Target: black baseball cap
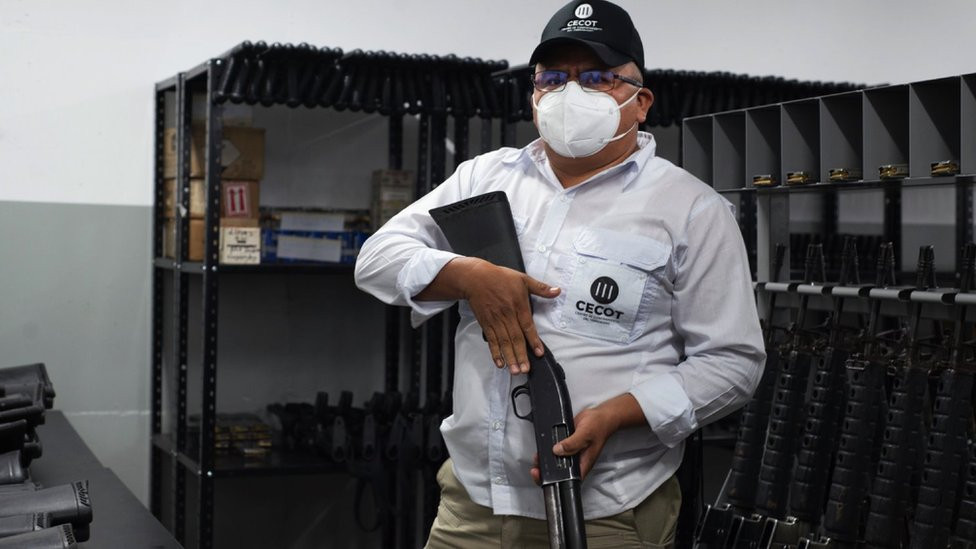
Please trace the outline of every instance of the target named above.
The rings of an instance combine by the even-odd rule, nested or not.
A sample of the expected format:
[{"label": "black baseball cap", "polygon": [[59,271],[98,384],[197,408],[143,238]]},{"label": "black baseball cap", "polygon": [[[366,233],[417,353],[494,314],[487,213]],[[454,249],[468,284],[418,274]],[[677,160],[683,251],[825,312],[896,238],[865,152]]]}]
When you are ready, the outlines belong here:
[{"label": "black baseball cap", "polygon": [[562,43],[575,43],[587,46],[608,66],[614,67],[633,61],[642,71],[644,67],[644,52],[641,39],[628,13],[620,7],[605,0],[573,0],[557,11],[549,21],[542,34],[540,43],[532,53],[529,64],[535,64],[544,51],[555,45]]}]

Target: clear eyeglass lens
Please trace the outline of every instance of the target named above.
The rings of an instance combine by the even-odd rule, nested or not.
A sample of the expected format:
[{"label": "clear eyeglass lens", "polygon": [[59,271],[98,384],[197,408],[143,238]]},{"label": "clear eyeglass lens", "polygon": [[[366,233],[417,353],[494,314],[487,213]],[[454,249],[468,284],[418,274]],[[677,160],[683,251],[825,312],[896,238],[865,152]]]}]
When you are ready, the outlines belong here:
[{"label": "clear eyeglass lens", "polygon": [[[592,70],[579,73],[578,79],[580,86],[587,90],[594,91],[609,91],[614,87],[615,81],[615,74],[609,71]],[[541,71],[533,75],[533,82],[536,89],[547,92],[559,90],[563,88],[569,80],[569,75],[566,71],[549,70],[547,71]]]},{"label": "clear eyeglass lens", "polygon": [[585,71],[580,73],[579,78],[580,85],[584,88],[596,91],[607,91],[613,88],[614,82],[614,76],[612,72],[606,71],[600,71],[595,70],[591,71]]},{"label": "clear eyeglass lens", "polygon": [[541,71],[534,75],[534,83],[536,88],[542,91],[552,91],[560,88],[566,84],[568,80],[568,73],[561,71]]}]

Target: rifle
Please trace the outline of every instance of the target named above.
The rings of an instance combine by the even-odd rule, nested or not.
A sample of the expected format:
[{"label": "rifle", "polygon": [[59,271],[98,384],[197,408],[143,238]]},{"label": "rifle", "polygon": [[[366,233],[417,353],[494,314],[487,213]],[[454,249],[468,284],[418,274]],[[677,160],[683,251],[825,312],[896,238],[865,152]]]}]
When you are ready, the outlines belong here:
[{"label": "rifle", "polygon": [[[547,347],[544,346],[544,357],[536,357],[532,349],[527,349],[530,365],[527,384],[516,387],[512,393],[513,407],[518,418],[533,421],[549,531],[550,546],[554,548],[585,549],[586,541],[580,493],[581,476],[578,456],[560,457],[552,453],[552,446],[574,433],[574,417],[563,370]],[[497,265],[524,272],[524,265],[509,205],[505,193],[499,191],[476,196],[453,204],[431,210],[430,214],[441,229],[455,252],[464,255],[478,257]],[[521,397],[528,397],[531,404],[531,412],[520,414],[517,401]]]},{"label": "rifle", "polygon": [[807,249],[803,283],[796,288],[801,297],[796,320],[791,327],[792,343],[788,358],[777,378],[756,494],[756,508],[758,512],[743,520],[735,536],[733,547],[744,548],[760,546],[765,547],[772,543],[784,532],[790,537],[804,533],[796,531],[794,518],[786,516],[787,497],[797,444],[797,436],[803,416],[804,397],[814,352],[812,339],[805,327],[810,294],[803,290],[813,284],[815,268],[821,282],[825,279],[822,244],[810,244]]},{"label": "rifle", "polygon": [[89,525],[92,520],[92,512],[87,480],[40,490],[0,493],[0,516],[7,516],[36,513],[48,513],[51,524],[57,525],[69,523],[73,527],[75,537],[80,541],[86,541],[89,537]]},{"label": "rifle", "polygon": [[[868,325],[862,337],[864,344],[863,351],[852,356],[845,363],[847,383],[847,398],[827,504],[823,519],[823,532],[829,539],[828,546],[849,546],[854,544],[859,538],[873,464],[883,405],[883,398],[886,366],[878,340],[882,300],[874,299],[871,303]],[[877,270],[874,287],[881,288],[895,284],[893,247],[891,243],[881,245],[877,261]]]},{"label": "rifle", "polygon": [[845,297],[855,297],[859,294],[857,288],[844,288],[851,284],[860,285],[857,266],[857,253],[854,238],[846,237],[844,243],[838,287],[830,289],[833,303],[827,347],[817,362],[810,399],[801,439],[801,447],[797,455],[797,463],[790,492],[790,513],[811,530],[815,528],[820,520],[829,479],[831,460],[839,426],[839,413],[843,406],[844,367],[849,353],[844,340],[844,328],[841,322]]},{"label": "rifle", "polygon": [[970,440],[967,449],[967,461],[965,465],[964,482],[950,546],[955,549],[971,549],[976,548],[976,441]]},{"label": "rifle", "polygon": [[[914,301],[911,307],[910,325],[904,338],[900,356],[893,361],[896,371],[891,391],[880,457],[870,496],[871,502],[865,530],[865,541],[871,545],[888,548],[902,547],[907,534],[906,513],[910,505],[910,494],[921,455],[919,443],[923,434],[922,414],[927,386],[929,372],[920,362],[920,350],[918,330],[921,319],[922,302]],[[917,267],[915,289],[921,292],[935,287],[934,254],[932,246],[924,246],[920,248]]]},{"label": "rifle", "polygon": [[0,549],[74,549],[78,547],[77,542],[80,538],[76,536],[70,524],[65,524],[59,526],[26,533],[6,538],[0,539]]},{"label": "rifle", "polygon": [[51,526],[49,513],[30,513],[0,518],[0,539],[31,532],[37,531]]},{"label": "rifle", "polygon": [[[765,429],[768,422],[775,384],[780,368],[781,355],[775,341],[775,330],[773,322],[777,292],[769,292],[763,330],[767,357],[764,371],[754,396],[743,409],[733,453],[731,468],[725,483],[729,488],[724,499],[729,503],[723,503],[721,495],[714,505],[707,505],[695,535],[695,549],[723,548],[734,537],[744,518],[750,516],[754,508],[757,482],[765,437]],[[780,244],[776,247],[772,272],[774,281],[779,278],[785,254],[785,246]]]},{"label": "rifle", "polygon": [[[949,355],[939,378],[927,443],[911,538],[911,549],[920,549],[948,546],[953,517],[966,449],[966,435],[972,416],[972,394],[974,382],[973,361],[967,354],[964,341],[967,328],[965,304],[956,304],[953,339]],[[974,263],[976,259],[976,244],[969,243],[964,247],[959,293],[969,293],[973,290]]]}]

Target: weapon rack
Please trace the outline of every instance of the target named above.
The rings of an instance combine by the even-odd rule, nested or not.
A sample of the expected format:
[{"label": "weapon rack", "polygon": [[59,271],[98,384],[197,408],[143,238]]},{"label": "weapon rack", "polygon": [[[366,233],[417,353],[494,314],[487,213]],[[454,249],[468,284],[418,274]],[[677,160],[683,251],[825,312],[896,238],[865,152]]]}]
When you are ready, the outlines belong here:
[{"label": "weapon rack", "polygon": [[[351,278],[353,265],[304,263],[245,265],[221,265],[218,261],[222,119],[224,97],[220,90],[222,80],[230,70],[228,57],[214,58],[154,85],[154,190],[151,298],[151,398],[150,501],[153,514],[172,526],[175,537],[183,544],[193,541],[202,549],[214,547],[215,492],[219,479],[344,473],[346,468],[312,456],[275,449],[267,463],[246,465],[242,459],[214,455],[214,433],[217,411],[219,293],[222,277],[272,273]],[[767,100],[786,99],[855,88],[850,84],[808,83],[714,73],[651,71],[645,74],[650,87],[664,88],[646,126],[678,124],[684,117],[710,112],[720,106],[749,107]],[[423,394],[440,393],[442,381],[449,388],[452,381],[452,322],[443,322],[442,315],[411,331],[405,310],[385,307],[384,391],[396,391],[406,387]],[[175,106],[177,206],[185,211],[189,208],[190,140],[194,94],[205,96],[204,131],[205,246],[203,262],[187,261],[189,238],[188,216],[177,217],[175,259],[163,258],[164,186],[164,137],[168,101]],[[493,143],[516,146],[518,122],[531,121],[529,67],[522,66],[494,73],[491,82],[500,110],[479,114],[482,153],[493,149]],[[468,157],[471,114],[437,110],[419,115],[418,142],[418,192],[426,192],[445,178],[447,118],[453,116],[455,164]],[[403,166],[405,112],[384,113],[389,122],[388,167],[396,170]],[[187,405],[190,376],[199,376],[202,402],[199,439],[189,440]],[[392,521],[383,528],[383,547],[410,547],[416,545],[416,532],[399,527]],[[202,322],[190,321],[190,284],[195,277],[200,283]],[[201,340],[202,357],[191,357],[190,334]],[[188,540],[187,519],[195,514],[195,532]],[[401,380],[402,365],[414,363],[407,380]],[[693,133],[703,122],[693,120],[683,127]],[[418,519],[416,506],[404,505],[413,515],[414,526]],[[164,413],[172,413],[171,425],[164,429]],[[426,391],[420,390],[421,380],[426,379]]]},{"label": "weapon rack", "polygon": [[[862,220],[840,219],[845,193],[870,193],[879,200],[872,210],[876,240],[892,242],[896,260],[897,279],[905,283],[914,279],[913,264],[919,244],[934,244],[949,261],[937,267],[937,285],[943,288],[958,288],[963,268],[962,247],[974,239],[973,195],[976,179],[976,73],[897,85],[888,85],[685,118],[682,125],[682,166],[737,205],[738,220],[748,250],[759,299],[764,311],[771,292],[784,294],[789,304],[777,303],[776,320],[796,306],[796,293],[814,293],[838,278],[828,265],[826,280],[807,288],[774,280],[773,263],[777,246],[784,246],[788,268],[782,277],[794,281],[803,278],[803,254],[790,253],[791,242],[807,220],[791,219],[791,198],[816,212],[814,239],[827,242],[840,236],[843,225],[856,226]],[[942,215],[947,231],[928,234],[923,239],[906,231],[918,207],[935,207],[926,197],[937,193],[955,201]],[[949,303],[942,293],[954,290],[915,291],[909,298],[889,292],[881,312],[888,320],[906,314],[906,301]],[[923,307],[921,316],[928,319],[951,320],[945,306]],[[831,181],[830,171],[837,168],[858,169],[861,173],[847,181]],[[958,165],[957,174],[933,175],[933,164],[950,160]],[[903,177],[882,178],[879,168],[883,165],[901,165],[907,169]],[[807,184],[787,185],[790,172],[804,172],[812,177]],[[809,302],[811,310],[830,311],[830,302],[817,296]],[[774,186],[754,186],[754,176],[772,176],[779,183]],[[869,279],[873,275],[874,261],[861,260],[861,276]],[[715,505],[727,503],[728,476]],[[868,307],[854,302],[849,309],[865,315]],[[863,259],[876,251],[859,247]],[[958,303],[968,303],[967,295],[955,294]],[[865,235],[863,226],[851,232]]]},{"label": "weapon rack", "polygon": [[[873,189],[882,193],[882,238],[893,243],[903,273],[909,271],[915,254],[905,243],[903,216],[903,192],[907,189],[955,188],[954,242],[942,242],[942,251],[955,257],[953,275],[940,272],[940,279],[952,286],[958,278],[961,245],[973,240],[973,184],[976,179],[976,73],[901,85],[883,86],[684,119],[682,145],[683,167],[738,205],[739,221],[750,253],[755,281],[769,281],[771,258],[778,244],[786,245],[786,256],[794,259],[790,271],[796,275],[802,266],[789,254],[791,228],[790,198],[793,193],[816,196],[820,203],[820,235],[823,240],[838,234],[839,195]],[[932,177],[929,164],[951,159],[958,163],[959,174]],[[829,170],[840,167],[861,169],[862,176],[852,181],[830,182]],[[907,178],[880,179],[880,165],[908,165]],[[812,184],[786,186],[787,173],[799,171],[812,175]],[[771,187],[755,187],[752,177],[762,174],[773,175],[781,184]]]}]

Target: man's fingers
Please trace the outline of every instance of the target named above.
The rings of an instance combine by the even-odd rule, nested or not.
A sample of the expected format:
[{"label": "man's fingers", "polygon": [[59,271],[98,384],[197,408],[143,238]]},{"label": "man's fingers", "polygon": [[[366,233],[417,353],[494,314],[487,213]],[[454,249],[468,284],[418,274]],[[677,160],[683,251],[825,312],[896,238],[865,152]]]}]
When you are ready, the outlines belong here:
[{"label": "man's fingers", "polygon": [[531,314],[527,310],[524,314],[520,315],[519,321],[521,326],[521,331],[526,341],[536,356],[540,357],[544,355],[543,344],[536,330]]},{"label": "man's fingers", "polygon": [[[520,373],[520,363],[515,349],[520,346],[513,345],[513,335],[509,327],[503,324],[498,328],[499,340],[499,346],[503,359],[510,369],[513,375]],[[522,336],[518,333],[517,338]]]},{"label": "man's fingers", "polygon": [[499,346],[497,335],[491,326],[484,326],[482,332],[489,346],[491,356],[496,366],[500,368],[505,366],[504,359]]},{"label": "man's fingers", "polygon": [[516,363],[519,367],[522,373],[528,373],[528,359],[526,350],[525,339],[522,328],[517,320],[513,318],[510,323],[506,325],[515,357]]},{"label": "man's fingers", "polygon": [[527,281],[526,285],[530,293],[537,296],[547,298],[553,298],[559,295],[561,289],[534,279],[530,277],[526,276]]},{"label": "man's fingers", "polygon": [[589,439],[582,433],[578,431],[572,435],[555,444],[553,448],[553,454],[560,456],[568,456],[576,454],[590,445]]}]

